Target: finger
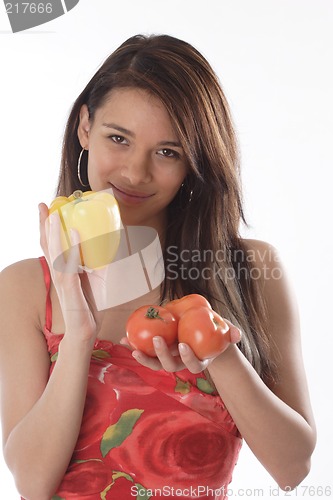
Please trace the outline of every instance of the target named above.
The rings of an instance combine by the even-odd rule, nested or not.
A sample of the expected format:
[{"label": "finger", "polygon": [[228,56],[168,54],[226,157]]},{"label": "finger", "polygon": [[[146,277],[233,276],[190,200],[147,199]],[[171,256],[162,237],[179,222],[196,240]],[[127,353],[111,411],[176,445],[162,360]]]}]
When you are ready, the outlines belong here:
[{"label": "finger", "polygon": [[239,342],[241,340],[242,334],[240,329],[234,325],[228,320],[224,318],[223,317],[224,322],[225,322],[228,324],[230,332],[230,342],[235,344]]},{"label": "finger", "polygon": [[199,373],[203,371],[207,367],[211,360],[208,359],[204,360],[199,360],[195,355],[193,351],[188,344],[184,343],[179,343],[178,347],[181,359],[183,363],[190,372],[195,373]]},{"label": "finger", "polygon": [[176,342],[170,346],[169,345],[169,350],[172,356],[179,356],[178,343],[178,341]]},{"label": "finger", "polygon": [[133,358],[135,358],[138,362],[144,366],[156,371],[161,370],[162,366],[158,358],[154,358],[146,355],[141,351],[135,349],[132,353]]},{"label": "finger", "polygon": [[110,308],[109,298],[112,293],[111,287],[114,287],[114,283],[111,283],[108,274],[108,266],[97,269],[89,270],[88,269],[86,273],[82,273],[82,276],[87,283],[86,289],[89,290],[89,299],[94,306],[98,311],[106,310]]},{"label": "finger", "polygon": [[128,346],[130,346],[130,344],[127,338],[128,337],[123,337],[119,340],[120,344]]},{"label": "finger", "polygon": [[[66,265],[66,270],[65,268],[66,273],[76,274],[80,271],[79,266],[81,265],[80,242],[80,237],[78,231],[72,228],[70,230],[70,242],[71,246],[69,250]],[[59,237],[58,239],[58,244],[61,243]]]},{"label": "finger", "polygon": [[156,336],[153,337],[153,341],[155,352],[161,364],[163,369],[170,372],[178,371],[185,368],[179,356],[173,356],[170,350],[165,341],[162,337]]},{"label": "finger", "polygon": [[46,235],[46,231],[45,224],[46,220],[48,217],[48,210],[47,206],[43,203],[38,204],[39,214],[39,222],[40,240],[40,244],[44,254],[47,259],[48,257],[47,240]]},{"label": "finger", "polygon": [[80,240],[78,231],[74,229],[70,229],[70,242],[71,246],[67,254],[67,260],[65,266],[64,273],[62,274],[61,283],[63,289],[66,293],[66,307],[70,310],[74,311],[78,310],[87,311],[89,310],[87,299],[83,290],[81,281],[78,275],[79,267],[81,263],[80,248]]},{"label": "finger", "polygon": [[60,301],[63,313],[67,322],[73,324],[73,319],[77,319],[77,313],[84,312],[90,316],[90,311],[83,291],[78,273],[81,261],[80,254],[80,246],[79,235],[77,231],[71,230],[70,234],[71,240],[70,242],[71,246],[67,253],[67,261],[65,258],[61,241],[61,233],[62,229],[59,214],[55,212],[48,217],[46,225],[46,234],[48,238],[48,249],[50,258],[52,278]]},{"label": "finger", "polygon": [[45,228],[47,247],[50,262],[50,266],[51,272],[56,271],[62,273],[65,271],[66,265],[62,246],[61,241],[61,223],[59,215],[56,211],[48,216],[45,222]]}]

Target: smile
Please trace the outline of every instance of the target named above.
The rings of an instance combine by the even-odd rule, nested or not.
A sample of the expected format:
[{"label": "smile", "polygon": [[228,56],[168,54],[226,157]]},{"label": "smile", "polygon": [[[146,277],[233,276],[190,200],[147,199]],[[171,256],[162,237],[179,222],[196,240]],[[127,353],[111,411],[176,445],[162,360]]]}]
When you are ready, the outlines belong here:
[{"label": "smile", "polygon": [[122,201],[135,204],[138,203],[142,202],[154,196],[154,194],[148,194],[140,192],[128,190],[123,188],[118,187],[113,184],[111,184],[114,194],[116,198],[121,200]]}]

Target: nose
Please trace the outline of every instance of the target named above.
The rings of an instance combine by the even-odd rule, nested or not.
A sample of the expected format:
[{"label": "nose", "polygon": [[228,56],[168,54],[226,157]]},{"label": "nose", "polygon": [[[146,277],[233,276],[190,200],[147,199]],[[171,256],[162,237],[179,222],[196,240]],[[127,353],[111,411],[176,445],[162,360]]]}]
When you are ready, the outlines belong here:
[{"label": "nose", "polygon": [[143,151],[141,152],[137,150],[132,152],[126,156],[126,163],[123,165],[121,173],[122,177],[126,178],[130,184],[134,185],[145,184],[149,183],[152,177],[151,172],[151,164],[149,156]]}]

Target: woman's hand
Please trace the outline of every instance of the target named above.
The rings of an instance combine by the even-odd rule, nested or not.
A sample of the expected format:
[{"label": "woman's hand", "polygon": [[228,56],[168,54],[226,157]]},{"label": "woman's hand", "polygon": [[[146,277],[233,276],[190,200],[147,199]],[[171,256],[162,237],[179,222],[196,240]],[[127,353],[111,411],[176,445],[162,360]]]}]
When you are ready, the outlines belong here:
[{"label": "woman's hand", "polygon": [[[165,371],[172,372],[180,371],[186,368],[193,373],[199,373],[206,369],[208,366],[215,358],[200,360],[196,357],[193,351],[188,344],[180,343],[169,348],[162,337],[156,336],[153,339],[156,356],[155,358],[148,356],[141,351],[137,350],[132,351],[132,356],[141,364],[154,370],[159,370],[164,369]],[[241,333],[239,329],[227,320],[223,319],[230,326],[230,335],[231,343],[235,344],[239,342],[241,338]],[[121,344],[129,346],[128,339],[125,337],[120,340]],[[219,356],[223,356],[222,352]]]},{"label": "woman's hand", "polygon": [[57,212],[52,213],[49,217],[48,207],[43,203],[39,204],[40,218],[40,243],[49,267],[53,283],[55,287],[59,300],[65,324],[66,337],[74,334],[76,341],[80,339],[94,342],[97,334],[97,326],[95,318],[92,312],[92,307],[89,307],[87,299],[89,292],[89,284],[84,272],[79,267],[81,263],[80,257],[79,240],[79,236],[78,232],[73,230],[70,235],[72,246],[68,252],[66,261],[61,244],[60,233],[61,225],[60,218]]}]

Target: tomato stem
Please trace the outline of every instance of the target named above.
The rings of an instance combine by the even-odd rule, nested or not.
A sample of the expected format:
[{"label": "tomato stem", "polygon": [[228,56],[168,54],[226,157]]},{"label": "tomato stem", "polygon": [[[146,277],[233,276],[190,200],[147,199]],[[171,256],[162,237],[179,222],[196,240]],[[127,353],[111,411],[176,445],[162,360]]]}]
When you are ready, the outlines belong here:
[{"label": "tomato stem", "polygon": [[145,316],[150,319],[160,319],[164,321],[164,319],[159,315],[159,311],[154,307],[153,308],[152,306],[148,308],[146,313]]}]

